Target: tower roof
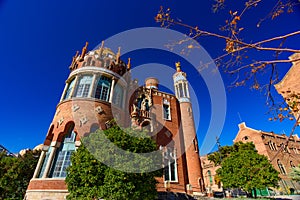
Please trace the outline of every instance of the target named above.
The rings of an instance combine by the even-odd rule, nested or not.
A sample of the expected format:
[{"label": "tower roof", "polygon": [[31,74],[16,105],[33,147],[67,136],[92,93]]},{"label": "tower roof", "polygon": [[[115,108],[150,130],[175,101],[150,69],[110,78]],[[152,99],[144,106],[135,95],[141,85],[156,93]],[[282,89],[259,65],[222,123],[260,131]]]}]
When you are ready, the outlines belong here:
[{"label": "tower roof", "polygon": [[186,73],[181,70],[181,64],[180,62],[176,62],[175,64],[176,68],[176,72],[173,76],[174,82],[176,82],[186,80]]},{"label": "tower roof", "polygon": [[116,55],[110,48],[106,47],[104,47],[104,42],[102,42],[101,46],[93,50],[89,51],[87,51],[88,43],[84,46],[80,55],[78,51],[74,57],[73,56],[72,62],[69,68],[70,68],[71,71],[84,67],[99,67],[106,68],[122,76],[124,74],[129,70],[131,69],[127,67],[127,64],[120,59],[120,47]]}]

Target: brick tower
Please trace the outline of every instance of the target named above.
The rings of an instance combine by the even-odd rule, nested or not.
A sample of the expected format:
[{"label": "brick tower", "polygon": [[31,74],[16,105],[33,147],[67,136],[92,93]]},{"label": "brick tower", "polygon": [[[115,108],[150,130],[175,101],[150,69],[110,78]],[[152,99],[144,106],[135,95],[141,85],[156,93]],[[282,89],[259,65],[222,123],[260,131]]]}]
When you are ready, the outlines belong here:
[{"label": "brick tower", "polygon": [[200,161],[198,145],[193,115],[188,85],[188,82],[186,78],[186,73],[181,71],[180,61],[176,65],[176,72],[173,76],[175,90],[175,94],[179,102],[180,107],[181,119],[181,124],[183,135],[185,151],[188,179],[187,192],[190,193],[204,192],[205,190],[201,164]]},{"label": "brick tower", "polygon": [[[70,156],[80,144],[80,137],[85,135],[98,129],[105,129],[110,126],[110,121],[114,118],[126,125],[126,120],[124,116],[123,108],[125,104],[129,77],[124,73],[129,70],[129,66],[120,60],[120,51],[116,54],[112,52],[109,48],[103,48],[103,42],[101,47],[87,53],[87,48],[88,42],[82,50],[81,55],[77,52],[72,61],[70,68],[70,74],[66,81],[66,84],[60,100],[56,108],[56,112],[45,139],[43,148],[33,177],[29,184],[26,194],[26,199],[32,200],[39,199],[55,199],[57,200],[64,199],[68,193],[65,181],[66,173],[66,169],[70,164]],[[118,116],[112,114],[112,109],[117,109],[113,112],[118,114]]]}]

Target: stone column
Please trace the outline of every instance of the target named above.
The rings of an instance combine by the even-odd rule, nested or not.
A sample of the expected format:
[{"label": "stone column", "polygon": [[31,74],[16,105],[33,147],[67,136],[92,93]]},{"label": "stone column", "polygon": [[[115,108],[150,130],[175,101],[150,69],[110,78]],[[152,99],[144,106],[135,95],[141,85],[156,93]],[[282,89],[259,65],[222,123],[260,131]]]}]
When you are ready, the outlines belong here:
[{"label": "stone column", "polygon": [[67,89],[69,85],[69,84],[70,83],[66,82],[62,95],[60,99],[60,102],[63,100]]},{"label": "stone column", "polygon": [[70,93],[70,97],[71,99],[74,95],[74,93],[73,95],[74,91],[78,84],[77,82],[78,80],[78,76],[76,76],[74,80],[75,83],[73,88],[72,89]]},{"label": "stone column", "polygon": [[40,170],[46,154],[44,150],[41,152],[41,154],[39,160],[34,173],[33,178],[36,178]]},{"label": "stone column", "polygon": [[187,92],[187,97],[190,98],[189,87],[188,86],[188,82],[187,84],[186,90]]},{"label": "stone column", "polygon": [[111,89],[109,98],[109,102],[112,103],[114,88],[115,83],[115,79],[113,76],[112,80]]},{"label": "stone column", "polygon": [[121,98],[122,98],[121,107],[122,108],[124,109],[125,108],[125,104],[127,92],[125,88],[125,87],[122,86],[121,89],[122,87],[123,94]]},{"label": "stone column", "polygon": [[97,84],[95,82],[96,78],[96,74],[94,74],[92,79],[91,86],[89,92],[88,97],[92,97],[93,91],[95,91],[94,86]]},{"label": "stone column", "polygon": [[56,142],[52,142],[51,145],[52,148],[47,162],[44,173],[42,177],[43,178],[47,178],[50,170],[50,168],[54,159],[55,153],[56,153],[57,145],[60,145],[60,143],[55,141]]},{"label": "stone column", "polygon": [[175,96],[178,97],[178,85],[175,85]]}]

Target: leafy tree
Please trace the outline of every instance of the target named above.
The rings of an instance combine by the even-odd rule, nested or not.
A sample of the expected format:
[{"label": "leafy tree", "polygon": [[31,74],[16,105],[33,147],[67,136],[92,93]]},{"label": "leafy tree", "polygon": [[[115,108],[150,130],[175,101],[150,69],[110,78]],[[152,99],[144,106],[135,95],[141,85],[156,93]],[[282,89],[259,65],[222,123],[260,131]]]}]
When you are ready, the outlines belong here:
[{"label": "leafy tree", "polygon": [[0,199],[23,199],[29,182],[33,175],[39,157],[40,151],[29,151],[22,156],[16,157],[8,156],[4,153],[0,154],[0,192]]},{"label": "leafy tree", "polygon": [[259,189],[263,189],[267,187],[273,187],[277,186],[279,179],[278,174],[280,174],[276,171],[268,160],[266,156],[258,154],[253,143],[247,143],[243,144],[239,144],[237,149],[230,153],[230,155],[222,161],[221,168],[216,171],[221,180],[224,188],[240,188],[244,190],[249,192],[255,188]]},{"label": "leafy tree", "polygon": [[212,161],[215,165],[216,166],[220,165],[222,160],[227,157],[228,157],[231,152],[233,151],[233,147],[231,146],[224,146],[220,148],[219,151],[214,152],[208,155],[208,160]]},{"label": "leafy tree", "polygon": [[220,150],[213,153],[208,156],[208,160],[212,161],[216,166],[221,164],[222,161],[229,156],[232,152],[236,152],[240,150],[244,150],[248,149],[249,150],[253,149],[253,145],[250,143],[246,143],[239,142],[235,143],[231,146],[224,146],[219,149]]},{"label": "leafy tree", "polygon": [[[149,172],[152,167],[159,163],[154,163],[152,159],[147,157],[139,156],[139,154],[132,154],[132,152],[137,153],[143,153],[152,152],[157,150],[156,144],[145,132],[131,129],[123,129],[116,126],[103,131],[99,130],[82,139],[82,144],[71,158],[72,165],[68,169],[68,174],[66,180],[70,194],[67,198],[72,199],[76,198],[87,199],[101,198],[108,199],[153,199],[157,196],[155,176],[162,176],[161,171],[157,171]],[[132,168],[139,168],[139,173],[129,173],[125,170]],[[160,161],[161,157],[157,155],[156,160]],[[119,153],[122,148],[122,154]]]},{"label": "leafy tree", "polygon": [[78,198],[87,199],[92,199],[102,195],[102,190],[101,186],[103,185],[105,176],[104,173],[107,167],[101,163],[83,146],[82,144],[72,156],[71,161],[72,165],[67,169],[68,173],[65,181],[66,181],[70,194],[68,195],[68,199],[74,199]]},{"label": "leafy tree", "polygon": [[289,175],[290,177],[291,178],[296,181],[300,181],[300,165],[297,167],[292,168],[292,170]]}]

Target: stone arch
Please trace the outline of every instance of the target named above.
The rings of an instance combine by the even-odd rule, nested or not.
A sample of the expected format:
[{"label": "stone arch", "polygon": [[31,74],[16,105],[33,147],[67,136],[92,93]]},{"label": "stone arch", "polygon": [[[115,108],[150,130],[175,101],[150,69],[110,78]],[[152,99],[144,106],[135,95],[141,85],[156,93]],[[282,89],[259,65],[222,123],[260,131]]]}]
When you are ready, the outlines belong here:
[{"label": "stone arch", "polygon": [[54,135],[53,131],[54,129],[54,124],[50,124],[52,125],[50,126],[45,140],[44,145],[49,146],[50,146],[51,143],[53,139]]},{"label": "stone arch", "polygon": [[58,140],[58,142],[62,142],[64,138],[64,137],[68,132],[68,130],[73,129],[74,129],[74,131],[76,134],[76,141],[79,140],[79,135],[75,129],[75,123],[72,121],[68,121],[70,122],[67,122],[65,126],[63,131],[58,134],[57,142]]}]

